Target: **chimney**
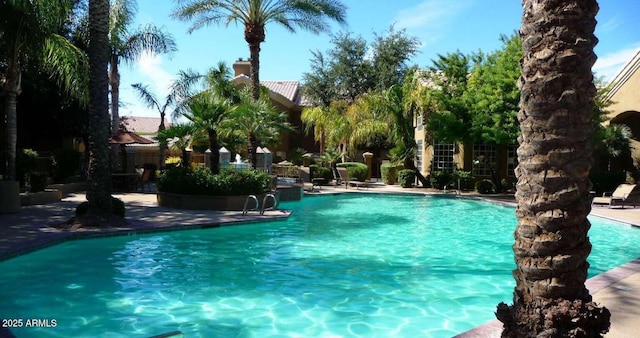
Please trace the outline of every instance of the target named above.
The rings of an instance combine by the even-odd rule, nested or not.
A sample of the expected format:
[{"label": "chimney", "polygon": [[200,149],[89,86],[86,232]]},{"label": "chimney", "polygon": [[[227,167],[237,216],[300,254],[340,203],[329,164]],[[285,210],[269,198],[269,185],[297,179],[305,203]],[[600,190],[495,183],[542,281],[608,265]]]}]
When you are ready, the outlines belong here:
[{"label": "chimney", "polygon": [[234,76],[245,75],[250,78],[250,70],[251,68],[250,63],[247,59],[246,61],[241,58],[239,58],[233,65],[233,67],[235,74]]}]

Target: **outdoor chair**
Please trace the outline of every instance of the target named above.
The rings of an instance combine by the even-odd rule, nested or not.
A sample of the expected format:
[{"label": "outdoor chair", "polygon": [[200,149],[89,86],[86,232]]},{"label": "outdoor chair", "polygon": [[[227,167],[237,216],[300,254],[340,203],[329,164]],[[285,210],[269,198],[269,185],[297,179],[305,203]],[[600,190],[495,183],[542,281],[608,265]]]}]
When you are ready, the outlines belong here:
[{"label": "outdoor chair", "polygon": [[339,167],[337,169],[339,177],[340,177],[340,181],[344,183],[345,187],[345,189],[348,189],[349,185],[353,185],[357,187],[358,190],[361,186],[368,188],[368,186],[367,182],[352,180],[351,179],[348,173],[347,168]]},{"label": "outdoor chair", "polygon": [[602,197],[595,197],[592,202],[593,205],[607,205],[610,207],[620,205],[623,209],[625,205],[631,205],[635,208],[637,203],[639,205],[640,197],[640,189],[638,185],[632,184],[621,184],[612,192],[605,192]]}]

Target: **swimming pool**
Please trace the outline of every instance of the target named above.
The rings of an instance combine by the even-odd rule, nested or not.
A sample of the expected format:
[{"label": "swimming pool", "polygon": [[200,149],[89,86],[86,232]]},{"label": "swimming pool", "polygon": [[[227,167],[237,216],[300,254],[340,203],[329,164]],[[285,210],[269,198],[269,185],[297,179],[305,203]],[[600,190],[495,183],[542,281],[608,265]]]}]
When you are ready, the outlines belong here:
[{"label": "swimming pool", "polygon": [[[514,266],[511,249],[515,224],[513,208],[471,200],[438,197],[361,194],[306,197],[300,202],[283,203],[282,207],[295,210],[289,220],[209,229],[74,241],[1,262],[3,286],[0,290],[0,314],[2,318],[56,319],[56,327],[12,329],[16,336],[43,337],[97,336],[104,337],[145,337],[176,330],[182,331],[186,337],[265,337],[269,336],[316,337],[428,336],[450,337],[492,319],[496,304],[502,301],[510,303],[514,283],[510,273]],[[590,258],[592,276],[640,256],[640,230],[594,218],[591,235],[594,251]]]}]

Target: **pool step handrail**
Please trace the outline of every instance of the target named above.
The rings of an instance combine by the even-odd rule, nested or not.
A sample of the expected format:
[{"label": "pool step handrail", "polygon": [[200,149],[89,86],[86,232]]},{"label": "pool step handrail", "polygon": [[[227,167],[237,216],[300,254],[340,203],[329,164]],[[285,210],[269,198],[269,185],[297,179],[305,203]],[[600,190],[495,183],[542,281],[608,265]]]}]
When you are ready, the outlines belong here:
[{"label": "pool step handrail", "polygon": [[[269,193],[264,196],[261,210],[260,211],[260,215],[263,215],[265,211],[272,210],[274,210],[277,206],[278,202],[274,193]],[[270,197],[273,201],[273,205],[267,208],[266,205],[267,201]]]},{"label": "pool step handrail", "polygon": [[[245,215],[250,211],[257,211],[259,207],[259,203],[258,199],[256,195],[248,195],[246,200],[245,201],[242,214]],[[255,202],[253,207],[249,209],[248,207],[250,199],[251,200],[253,200]]]}]

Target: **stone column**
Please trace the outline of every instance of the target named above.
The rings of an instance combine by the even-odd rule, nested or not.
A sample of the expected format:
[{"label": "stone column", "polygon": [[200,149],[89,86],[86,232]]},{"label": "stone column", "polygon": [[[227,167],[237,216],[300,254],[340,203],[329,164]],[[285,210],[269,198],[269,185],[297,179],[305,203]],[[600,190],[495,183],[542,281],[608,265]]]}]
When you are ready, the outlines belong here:
[{"label": "stone column", "polygon": [[373,154],[369,152],[365,152],[364,154],[363,152],[363,157],[364,161],[368,168],[367,180],[369,180],[371,179],[372,171],[372,160]]}]

